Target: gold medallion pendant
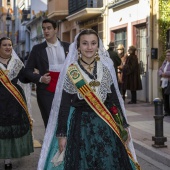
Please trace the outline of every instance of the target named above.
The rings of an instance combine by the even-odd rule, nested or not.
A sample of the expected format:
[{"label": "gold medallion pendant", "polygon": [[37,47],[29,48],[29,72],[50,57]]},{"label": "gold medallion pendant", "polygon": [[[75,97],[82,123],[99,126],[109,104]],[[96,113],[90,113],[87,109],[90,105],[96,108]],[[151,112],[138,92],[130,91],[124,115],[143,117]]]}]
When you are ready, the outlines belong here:
[{"label": "gold medallion pendant", "polygon": [[95,80],[94,80],[90,82],[89,83],[90,87],[92,87],[93,91],[97,92],[96,91],[96,89],[94,89],[100,85],[100,82]]}]

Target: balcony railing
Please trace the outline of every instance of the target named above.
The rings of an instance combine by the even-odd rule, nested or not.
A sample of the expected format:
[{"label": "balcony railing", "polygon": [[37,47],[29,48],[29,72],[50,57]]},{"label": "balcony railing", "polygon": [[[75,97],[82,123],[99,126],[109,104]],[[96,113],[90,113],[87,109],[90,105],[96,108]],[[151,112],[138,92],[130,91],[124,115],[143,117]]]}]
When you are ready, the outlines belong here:
[{"label": "balcony railing", "polygon": [[71,15],[85,8],[101,8],[103,5],[103,0],[69,0],[69,15]]}]

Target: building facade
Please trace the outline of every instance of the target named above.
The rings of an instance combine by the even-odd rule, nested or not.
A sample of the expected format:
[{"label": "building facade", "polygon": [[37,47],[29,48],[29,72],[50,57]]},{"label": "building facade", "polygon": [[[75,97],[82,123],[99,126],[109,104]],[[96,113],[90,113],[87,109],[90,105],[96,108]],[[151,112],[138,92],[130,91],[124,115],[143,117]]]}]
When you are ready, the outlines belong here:
[{"label": "building facade", "polygon": [[[61,0],[39,0],[35,1],[27,0],[0,0],[1,9],[0,14],[1,19],[0,24],[0,37],[9,34],[13,41],[16,52],[23,57],[27,51],[31,51],[33,45],[40,43],[44,40],[41,27],[42,20],[45,18],[49,18],[55,20],[59,25],[58,37],[63,41],[73,42],[75,35],[83,29],[87,28],[91,28],[97,31],[106,48],[110,41],[114,41],[116,46],[120,43],[124,45],[127,50],[130,45],[134,45],[137,49],[137,54],[140,65],[140,67],[143,90],[138,91],[138,100],[148,102],[152,102],[155,97],[160,97],[159,77],[158,77],[157,73],[160,66],[165,57],[164,53],[167,48],[170,48],[170,9],[166,7],[169,6],[170,2],[166,0]],[[6,23],[8,13],[11,18],[10,26]],[[128,97],[131,94],[127,93]]]},{"label": "building facade", "polygon": [[[91,28],[97,31],[104,44],[106,48],[110,41],[114,41],[116,46],[122,42],[127,50],[130,45],[134,45],[137,49],[137,54],[140,66],[141,77],[142,81],[143,89],[140,91],[138,91],[138,100],[148,102],[152,102],[155,97],[160,97],[159,76],[158,78],[157,72],[160,65],[159,57],[164,52],[160,45],[159,36],[159,23],[158,21],[160,17],[160,3],[165,0],[99,0],[63,0],[62,2],[59,0],[48,0],[48,17],[55,20],[59,22],[59,34],[60,38],[64,41],[72,42],[76,34],[81,30],[85,28]],[[167,36],[167,43],[170,44],[169,35],[169,31]],[[127,95],[130,96],[129,92]]]},{"label": "building facade", "polygon": [[[149,80],[153,77],[150,74],[151,70],[149,69],[150,51],[150,23],[149,25],[150,19],[150,2],[147,0],[116,0],[114,1],[110,1],[108,4],[108,12],[107,10],[105,14],[107,17],[107,26],[109,30],[108,32],[107,39],[108,40],[114,41],[116,46],[119,44],[123,44],[127,52],[128,47],[132,45],[134,45],[137,49],[137,54],[140,65],[141,77],[143,90],[137,92],[137,96],[138,100],[144,101],[148,101],[147,102],[152,100],[150,95],[151,89],[149,88],[150,84]],[[153,96],[158,96],[158,94],[152,94],[153,98],[155,97]],[[155,74],[155,78],[157,77]],[[156,85],[155,88],[157,88]],[[128,95],[130,95],[129,92]]]}]

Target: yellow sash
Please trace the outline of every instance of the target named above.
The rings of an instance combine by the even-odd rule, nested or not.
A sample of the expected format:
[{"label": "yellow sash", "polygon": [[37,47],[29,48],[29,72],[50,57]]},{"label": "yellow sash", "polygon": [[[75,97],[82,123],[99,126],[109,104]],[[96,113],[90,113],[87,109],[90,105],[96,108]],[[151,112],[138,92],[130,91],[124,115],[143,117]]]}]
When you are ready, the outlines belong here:
[{"label": "yellow sash", "polygon": [[77,66],[72,64],[72,65],[69,66],[67,73],[69,77],[78,90],[78,92],[82,95],[85,100],[98,116],[106,122],[119,138],[121,142],[122,142],[126,149],[130,159],[132,160],[136,167],[136,169],[140,169],[140,167],[138,163],[134,161],[133,157],[131,153],[125,144],[125,143],[122,139],[120,135],[119,129],[113,117],[109,111],[103,103],[98,97],[85,80],[79,70]]},{"label": "yellow sash", "polygon": [[32,126],[33,122],[28,111],[27,105],[23,97],[16,87],[13,85],[3,70],[0,69],[0,81],[4,86],[15,98],[23,108],[25,110],[29,120],[31,129],[32,131]]}]

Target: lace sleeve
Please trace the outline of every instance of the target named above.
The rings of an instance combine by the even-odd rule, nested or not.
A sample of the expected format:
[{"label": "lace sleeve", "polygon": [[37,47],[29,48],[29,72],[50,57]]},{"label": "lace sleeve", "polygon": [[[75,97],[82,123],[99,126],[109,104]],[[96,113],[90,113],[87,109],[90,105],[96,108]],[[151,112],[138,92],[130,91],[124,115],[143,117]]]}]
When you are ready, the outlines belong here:
[{"label": "lace sleeve", "polygon": [[103,68],[103,72],[102,76],[103,75],[99,91],[98,93],[100,94],[98,94],[104,103],[105,99],[106,100],[108,92],[109,93],[111,93],[111,89],[110,88],[113,83],[113,81],[110,73],[108,69],[104,66],[103,66],[102,70]]}]

